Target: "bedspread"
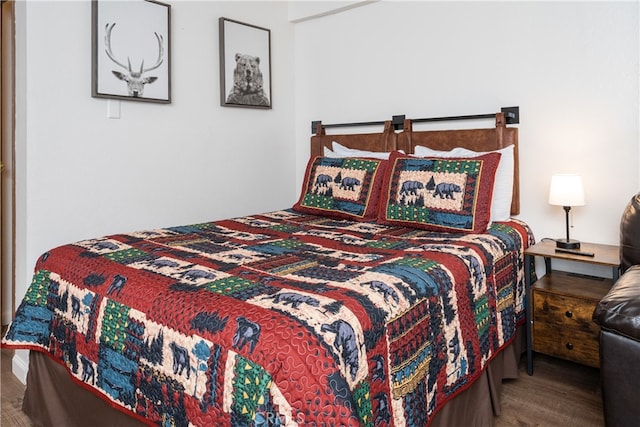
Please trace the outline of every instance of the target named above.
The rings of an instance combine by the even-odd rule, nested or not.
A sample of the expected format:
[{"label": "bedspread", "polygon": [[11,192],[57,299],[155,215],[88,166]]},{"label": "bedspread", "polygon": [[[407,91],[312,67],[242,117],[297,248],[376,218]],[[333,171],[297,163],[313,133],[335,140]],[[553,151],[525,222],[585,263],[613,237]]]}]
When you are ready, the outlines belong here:
[{"label": "bedspread", "polygon": [[89,239],[53,249],[39,257],[31,284],[1,345],[40,351],[66,366],[75,381],[120,409],[153,425],[303,425],[424,426],[437,409],[478,377],[491,358],[512,339],[517,325],[524,321],[524,249],[534,241],[529,226],[518,220],[493,224],[486,234],[455,235],[327,218],[284,210],[227,220]]}]

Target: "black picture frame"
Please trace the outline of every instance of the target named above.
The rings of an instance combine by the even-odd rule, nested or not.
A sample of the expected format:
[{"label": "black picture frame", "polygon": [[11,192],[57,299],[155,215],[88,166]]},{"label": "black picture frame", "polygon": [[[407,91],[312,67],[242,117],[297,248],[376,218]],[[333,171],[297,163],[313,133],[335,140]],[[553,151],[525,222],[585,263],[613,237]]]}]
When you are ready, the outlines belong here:
[{"label": "black picture frame", "polygon": [[92,0],[92,97],[161,103],[171,103],[171,59],[170,36],[171,6],[154,0],[116,1]]},{"label": "black picture frame", "polygon": [[220,98],[221,106],[233,107],[272,109],[270,29],[264,28],[222,17],[219,20],[220,82]]}]

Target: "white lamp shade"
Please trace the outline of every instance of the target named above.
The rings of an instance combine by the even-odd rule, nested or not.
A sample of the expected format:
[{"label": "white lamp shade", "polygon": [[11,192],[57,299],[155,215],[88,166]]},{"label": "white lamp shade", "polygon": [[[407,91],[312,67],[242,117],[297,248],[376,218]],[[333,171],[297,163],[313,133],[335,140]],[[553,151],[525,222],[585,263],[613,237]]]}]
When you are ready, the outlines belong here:
[{"label": "white lamp shade", "polygon": [[584,190],[581,176],[573,174],[558,174],[552,176],[549,193],[549,204],[561,206],[580,206],[585,205]]}]

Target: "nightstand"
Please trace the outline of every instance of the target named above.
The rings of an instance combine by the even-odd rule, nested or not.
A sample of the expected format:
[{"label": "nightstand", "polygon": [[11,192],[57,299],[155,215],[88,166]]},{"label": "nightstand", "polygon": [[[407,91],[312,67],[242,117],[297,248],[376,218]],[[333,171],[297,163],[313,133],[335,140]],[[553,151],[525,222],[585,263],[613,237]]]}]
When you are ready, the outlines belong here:
[{"label": "nightstand", "polygon": [[[546,270],[545,275],[534,283],[527,283],[527,370],[530,376],[533,372],[532,351],[538,352],[594,367],[599,367],[599,328],[592,320],[592,314],[598,302],[608,291],[618,277],[620,264],[618,246],[587,243],[581,243],[581,251],[593,253],[593,257],[555,251],[556,245],[554,240],[544,240],[525,250],[525,266],[531,266],[532,257],[539,256],[544,257]],[[597,277],[555,270],[550,266],[553,259],[607,266],[612,268],[612,278]],[[528,281],[532,275],[525,273]]]}]

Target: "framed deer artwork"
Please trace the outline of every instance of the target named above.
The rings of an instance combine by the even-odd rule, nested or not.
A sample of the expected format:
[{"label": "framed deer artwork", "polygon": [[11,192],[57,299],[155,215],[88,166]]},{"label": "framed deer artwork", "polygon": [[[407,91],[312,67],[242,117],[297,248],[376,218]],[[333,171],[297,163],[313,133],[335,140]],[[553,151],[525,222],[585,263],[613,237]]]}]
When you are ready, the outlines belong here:
[{"label": "framed deer artwork", "polygon": [[220,64],[220,97],[222,106],[260,108],[270,109],[272,104],[271,94],[270,30],[222,17],[219,20]]},{"label": "framed deer artwork", "polygon": [[92,97],[163,103],[171,103],[170,44],[170,5],[151,0],[110,1],[106,0],[92,0]]}]

